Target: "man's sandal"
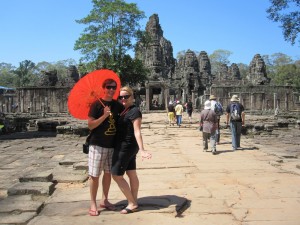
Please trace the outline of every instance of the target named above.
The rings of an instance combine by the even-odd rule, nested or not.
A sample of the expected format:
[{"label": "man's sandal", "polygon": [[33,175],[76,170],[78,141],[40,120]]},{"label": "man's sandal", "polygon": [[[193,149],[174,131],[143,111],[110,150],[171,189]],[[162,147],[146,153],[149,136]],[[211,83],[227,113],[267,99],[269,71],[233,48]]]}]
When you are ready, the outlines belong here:
[{"label": "man's sandal", "polygon": [[125,208],[120,211],[121,214],[129,214],[139,211],[139,208],[138,207],[134,209]]}]

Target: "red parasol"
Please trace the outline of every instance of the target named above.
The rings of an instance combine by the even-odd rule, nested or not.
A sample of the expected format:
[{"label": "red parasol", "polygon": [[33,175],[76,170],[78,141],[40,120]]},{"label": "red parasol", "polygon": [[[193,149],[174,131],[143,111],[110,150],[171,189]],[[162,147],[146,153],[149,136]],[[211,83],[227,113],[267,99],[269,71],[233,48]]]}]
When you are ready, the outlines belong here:
[{"label": "red parasol", "polygon": [[102,87],[103,82],[108,79],[112,79],[116,81],[117,85],[116,91],[112,99],[117,99],[121,85],[120,79],[117,74],[110,70],[103,69],[101,70],[97,70],[90,73],[86,75],[77,82],[74,86],[70,92],[68,99],[68,108],[71,115],[76,118],[81,119],[88,119],[88,113],[91,105],[94,101],[98,100],[101,102],[100,98],[104,96],[104,90]]}]

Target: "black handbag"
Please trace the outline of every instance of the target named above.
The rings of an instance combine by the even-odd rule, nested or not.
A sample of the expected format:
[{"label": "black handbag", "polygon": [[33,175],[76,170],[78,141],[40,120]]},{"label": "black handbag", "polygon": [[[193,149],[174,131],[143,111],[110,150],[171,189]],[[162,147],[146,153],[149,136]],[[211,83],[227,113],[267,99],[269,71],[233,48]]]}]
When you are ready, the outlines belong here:
[{"label": "black handbag", "polygon": [[200,124],[199,131],[203,131],[203,126],[201,125]]},{"label": "black handbag", "polygon": [[83,153],[88,154],[89,152],[89,148],[90,142],[89,144],[91,136],[92,133],[91,133],[87,136],[86,141],[83,145]]}]

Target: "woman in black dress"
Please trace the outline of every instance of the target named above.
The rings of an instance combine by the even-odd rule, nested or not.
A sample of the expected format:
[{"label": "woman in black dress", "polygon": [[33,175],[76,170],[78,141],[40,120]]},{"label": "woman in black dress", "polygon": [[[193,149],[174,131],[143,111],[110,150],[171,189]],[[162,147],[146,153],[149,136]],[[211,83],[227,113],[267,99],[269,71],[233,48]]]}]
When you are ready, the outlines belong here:
[{"label": "woman in black dress", "polygon": [[[136,155],[140,151],[142,159],[151,159],[151,154],[144,150],[143,141],[141,131],[142,115],[138,107],[133,104],[133,92],[131,88],[127,87],[123,87],[120,91],[119,101],[122,103],[125,108],[124,110],[120,115],[120,117],[117,123],[117,135],[116,146],[113,154],[112,167],[111,173],[112,173],[114,179],[125,196],[127,198],[128,204],[121,212],[122,214],[126,214],[134,212],[138,210],[137,198],[139,186],[139,180],[136,171]],[[129,178],[129,183],[123,178],[125,172]]]}]

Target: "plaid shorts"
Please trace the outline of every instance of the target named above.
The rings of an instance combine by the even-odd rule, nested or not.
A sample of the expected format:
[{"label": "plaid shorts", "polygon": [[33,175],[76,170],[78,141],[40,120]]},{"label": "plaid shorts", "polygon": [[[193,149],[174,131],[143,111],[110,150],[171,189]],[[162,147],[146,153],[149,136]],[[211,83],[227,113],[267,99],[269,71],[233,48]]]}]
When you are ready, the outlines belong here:
[{"label": "plaid shorts", "polygon": [[102,170],[105,172],[110,173],[111,171],[112,157],[114,149],[115,148],[106,148],[95,145],[90,145],[89,148],[89,158],[88,162],[89,170],[89,175],[93,177],[99,177],[101,174]]}]

